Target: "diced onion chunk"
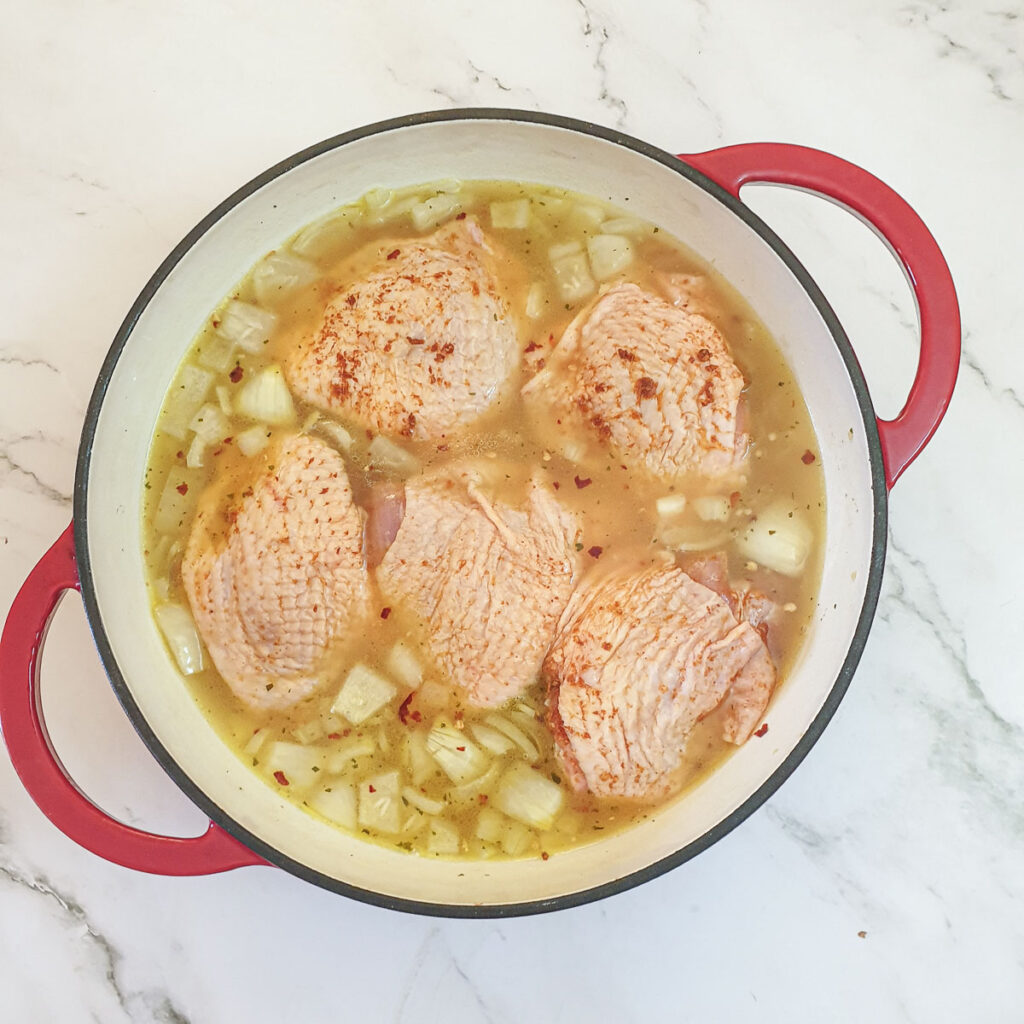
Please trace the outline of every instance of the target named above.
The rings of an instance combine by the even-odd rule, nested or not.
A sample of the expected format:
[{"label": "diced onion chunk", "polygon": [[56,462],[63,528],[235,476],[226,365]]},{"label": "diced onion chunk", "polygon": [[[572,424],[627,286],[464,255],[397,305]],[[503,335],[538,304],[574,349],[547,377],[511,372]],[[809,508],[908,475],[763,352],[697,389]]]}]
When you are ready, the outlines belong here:
[{"label": "diced onion chunk", "polygon": [[427,814],[438,814],[442,812],[444,808],[444,803],[430,798],[419,790],[411,786],[407,786],[402,789],[401,796],[410,805]]},{"label": "diced onion chunk", "polygon": [[153,519],[154,528],[161,533],[177,533],[186,517],[192,512],[198,499],[199,487],[196,474],[180,467],[171,467]]},{"label": "diced onion chunk", "polygon": [[350,670],[331,708],[332,713],[339,714],[355,726],[365,721],[391,701],[398,693],[397,687],[380,673],[361,662],[355,664]]},{"label": "diced onion chunk", "polygon": [[[287,781],[287,785],[296,789],[306,789],[314,783],[325,765],[326,753],[323,748],[305,745],[282,740],[271,743],[261,761],[266,772],[276,777],[279,772]],[[281,784],[281,779],[276,779]]]},{"label": "diced onion chunk", "polygon": [[656,511],[659,518],[666,519],[676,518],[685,511],[687,500],[684,494],[670,494],[657,499],[655,503]]},{"label": "diced onion chunk", "polygon": [[169,394],[166,408],[160,423],[162,429],[178,440],[184,440],[188,430],[188,425],[197,411],[201,407],[214,380],[214,374],[187,363],[181,370],[176,381]]},{"label": "diced onion chunk", "polygon": [[400,774],[397,770],[376,775],[360,783],[358,790],[358,825],[387,833],[396,833],[400,831],[403,823]]},{"label": "diced onion chunk", "polygon": [[181,604],[173,602],[156,605],[154,613],[157,623],[182,673],[188,676],[204,669],[203,648],[193,619],[189,611]]},{"label": "diced onion chunk", "polygon": [[495,798],[496,807],[514,819],[532,828],[547,830],[551,828],[564,802],[564,794],[559,786],[536,771],[524,765],[515,765],[507,771],[499,784]]},{"label": "diced onion chunk", "polygon": [[285,250],[270,253],[257,265],[252,274],[253,289],[258,301],[263,304],[272,304],[286,298],[300,288],[314,281],[319,273],[315,265],[307,260]]},{"label": "diced onion chunk", "polygon": [[710,522],[725,522],[730,518],[731,506],[728,496],[711,496],[695,497],[692,502],[693,509],[700,519]]},{"label": "diced onion chunk", "polygon": [[357,800],[354,786],[335,780],[316,792],[308,798],[308,802],[313,809],[327,819],[351,831],[355,830],[357,823]]},{"label": "diced onion chunk", "polygon": [[400,640],[393,645],[386,658],[386,666],[388,670],[397,680],[410,689],[417,689],[423,680],[423,667],[410,645],[405,640]]},{"label": "diced onion chunk", "polygon": [[266,448],[270,440],[271,432],[266,424],[259,423],[239,433],[236,438],[236,443],[243,456],[250,457],[258,454]]},{"label": "diced onion chunk", "polygon": [[377,467],[392,470],[398,474],[409,475],[417,471],[420,464],[416,457],[401,447],[382,435],[378,435],[369,445],[367,451],[370,462]]},{"label": "diced onion chunk", "polygon": [[804,568],[812,546],[813,534],[805,519],[790,507],[777,502],[760,512],[748,528],[737,540],[737,546],[743,555],[767,568],[788,576],[797,576]]},{"label": "diced onion chunk", "polygon": [[233,299],[223,310],[217,330],[222,336],[253,355],[262,351],[277,325],[277,315],[252,304]]},{"label": "diced onion chunk", "polygon": [[237,396],[236,407],[238,413],[250,419],[273,425],[291,425],[296,419],[295,407],[280,367],[275,364],[251,375]]},{"label": "diced onion chunk", "polygon": [[425,747],[452,781],[458,784],[468,783],[482,775],[489,763],[487,755],[460,730],[444,719],[436,721],[427,738]]},{"label": "diced onion chunk", "polygon": [[595,278],[600,281],[605,281],[621,273],[630,266],[633,260],[633,250],[629,239],[624,236],[612,234],[600,234],[589,238],[587,246],[591,270]]},{"label": "diced onion chunk", "polygon": [[561,299],[572,304],[587,297],[594,291],[596,286],[590,271],[586,255],[580,251],[558,257],[552,261],[552,267]]},{"label": "diced onion chunk", "polygon": [[220,442],[232,432],[230,422],[219,406],[211,403],[205,403],[195,414],[189,424],[189,429],[194,431],[198,438],[208,445]]},{"label": "diced onion chunk", "polygon": [[412,221],[416,231],[423,231],[436,227],[461,210],[461,202],[452,195],[441,194],[414,205],[411,210]]},{"label": "diced onion chunk", "polygon": [[519,199],[495,202],[490,203],[490,214],[492,226],[497,229],[524,229],[529,226],[530,216],[530,201],[526,197]]},{"label": "diced onion chunk", "polygon": [[458,832],[453,825],[441,819],[433,819],[430,823],[427,845],[428,852],[437,855],[454,855],[459,853],[461,845],[461,840]]}]

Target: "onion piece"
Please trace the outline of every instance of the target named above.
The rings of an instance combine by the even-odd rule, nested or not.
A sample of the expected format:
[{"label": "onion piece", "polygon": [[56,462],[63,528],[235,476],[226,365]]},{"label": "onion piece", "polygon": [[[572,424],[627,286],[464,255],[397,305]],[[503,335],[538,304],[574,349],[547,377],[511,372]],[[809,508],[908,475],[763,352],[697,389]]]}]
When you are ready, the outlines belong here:
[{"label": "onion piece", "polygon": [[461,838],[458,831],[450,824],[442,819],[435,819],[430,822],[427,846],[428,852],[435,855],[454,855],[459,853],[461,846]]},{"label": "onion piece", "polygon": [[355,788],[350,784],[333,780],[308,798],[308,803],[315,811],[334,823],[353,832],[357,826],[357,802]]},{"label": "onion piece", "polygon": [[401,795],[404,800],[410,805],[427,814],[438,814],[442,812],[444,808],[444,803],[430,798],[423,793],[413,787],[407,786],[402,788]]},{"label": "onion piece", "polygon": [[532,764],[539,759],[540,753],[538,746],[523,730],[499,714],[489,714],[484,719],[485,723],[502,733],[522,750],[527,760]]},{"label": "onion piece", "polygon": [[158,532],[168,534],[177,532],[194,509],[198,499],[200,489],[197,474],[181,467],[172,467],[168,475],[153,518],[153,526]]},{"label": "onion piece", "polygon": [[767,568],[788,576],[797,576],[804,568],[812,546],[813,534],[809,525],[796,511],[782,503],[776,502],[758,514],[749,527],[737,538],[737,547],[741,554]]},{"label": "onion piece", "polygon": [[587,248],[592,274],[598,281],[605,281],[621,273],[632,264],[634,256],[632,246],[627,237],[613,234],[600,234],[589,238]]},{"label": "onion piece", "polygon": [[359,759],[373,755],[376,751],[376,745],[374,739],[368,735],[358,737],[339,747],[329,749],[326,765],[327,769],[331,774],[344,775],[358,767],[357,763]]},{"label": "onion piece", "polygon": [[277,325],[277,316],[273,313],[262,309],[255,305],[237,300],[231,300],[221,314],[217,330],[220,335],[252,354],[262,351]]},{"label": "onion piece", "polygon": [[512,818],[530,827],[546,831],[551,828],[564,802],[564,793],[557,784],[525,765],[515,765],[507,771],[499,784],[495,798],[496,807]]},{"label": "onion piece", "polygon": [[536,319],[541,316],[547,303],[546,292],[544,285],[539,282],[534,282],[529,288],[525,304],[525,312],[526,316],[532,319]]},{"label": "onion piece", "polygon": [[287,741],[280,740],[271,743],[261,761],[264,771],[273,777],[276,773],[282,773],[289,786],[299,790],[308,788],[316,781],[319,773],[325,768],[326,752],[322,747],[308,746]]},{"label": "onion piece", "polygon": [[271,432],[266,424],[258,423],[237,434],[236,441],[238,448],[244,456],[251,457],[258,454],[268,446],[271,436]]},{"label": "onion piece", "polygon": [[379,774],[365,780],[358,786],[358,825],[387,833],[398,833],[402,827],[402,809],[400,772],[392,771]]},{"label": "onion piece", "polygon": [[314,281],[319,275],[317,267],[311,262],[284,249],[268,254],[254,269],[252,273],[253,289],[258,302],[262,304],[272,304],[286,298],[302,287]]},{"label": "onion piece", "polygon": [[382,435],[377,435],[369,445],[367,452],[370,463],[377,468],[388,469],[405,476],[415,473],[420,468],[420,462],[416,457],[401,447]]},{"label": "onion piece", "polygon": [[294,423],[297,417],[293,401],[279,365],[272,365],[249,377],[236,398],[236,409],[238,413],[250,419],[264,422],[273,425],[288,425]]},{"label": "onion piece", "polygon": [[492,227],[499,229],[524,229],[529,226],[530,216],[530,200],[526,197],[519,199],[494,202],[490,203],[490,216]]},{"label": "onion piece", "polygon": [[329,262],[332,257],[340,252],[349,242],[353,231],[363,216],[363,210],[360,206],[354,205],[345,207],[326,216],[304,228],[292,241],[291,246],[292,251],[307,259],[319,262]]},{"label": "onion piece", "polygon": [[206,402],[195,414],[189,424],[189,429],[195,432],[196,436],[208,445],[219,442],[231,434],[231,427],[230,422],[218,405]]},{"label": "onion piece", "polygon": [[197,357],[199,364],[204,367],[218,373],[224,373],[231,364],[235,347],[234,342],[215,331],[211,331],[203,338]]},{"label": "onion piece", "polygon": [[405,738],[402,752],[403,758],[403,764],[410,775],[413,785],[420,786],[438,773],[438,765],[427,749],[426,744],[427,733],[418,729],[409,732]]},{"label": "onion piece", "polygon": [[574,303],[592,294],[596,287],[584,252],[580,251],[560,256],[552,260],[552,267],[560,296],[565,302]]},{"label": "onion piece", "polygon": [[701,520],[708,522],[724,522],[729,519],[731,511],[731,504],[729,498],[724,496],[701,496],[693,499],[692,504],[694,511]]},{"label": "onion piece", "polygon": [[469,739],[463,731],[456,729],[450,722],[440,719],[435,722],[426,739],[426,749],[452,781],[460,785],[476,779],[483,774],[489,763],[489,759],[478,746]]},{"label": "onion piece", "polygon": [[392,700],[398,693],[397,687],[381,674],[360,661],[351,668],[331,707],[331,712],[340,715],[354,725],[360,725]]},{"label": "onion piece", "polygon": [[436,227],[459,212],[462,204],[458,199],[451,195],[441,194],[430,198],[413,206],[411,210],[412,221],[416,231],[425,231]]},{"label": "onion piece", "polygon": [[669,519],[677,517],[683,513],[686,507],[687,500],[684,494],[671,494],[658,498],[655,503],[655,506],[658,517],[664,519]]},{"label": "onion piece", "polygon": [[346,452],[350,451],[354,443],[353,435],[342,425],[329,419],[321,418],[316,421],[316,428],[336,444],[341,451]]},{"label": "onion piece", "polygon": [[202,406],[214,378],[214,374],[187,363],[181,370],[169,394],[166,408],[160,422],[160,428],[180,441],[186,438],[189,423],[198,409]]},{"label": "onion piece", "polygon": [[418,688],[422,682],[424,671],[421,663],[410,644],[403,640],[399,640],[391,648],[386,658],[386,666],[390,673],[401,683],[408,688],[414,690]]},{"label": "onion piece", "polygon": [[489,726],[478,723],[471,723],[470,728],[474,736],[479,743],[494,755],[500,756],[515,748],[515,744],[503,733]]},{"label": "onion piece", "polygon": [[193,618],[184,605],[174,602],[158,604],[154,609],[154,617],[181,672],[187,676],[203,670],[204,666],[203,648]]}]

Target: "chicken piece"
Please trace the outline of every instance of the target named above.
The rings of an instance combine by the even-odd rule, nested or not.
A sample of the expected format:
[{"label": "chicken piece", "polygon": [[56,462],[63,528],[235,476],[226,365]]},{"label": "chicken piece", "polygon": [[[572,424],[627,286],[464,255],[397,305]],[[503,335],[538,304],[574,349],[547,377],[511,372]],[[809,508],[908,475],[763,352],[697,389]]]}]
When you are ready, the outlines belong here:
[{"label": "chicken piece", "polygon": [[744,743],[763,713],[775,682],[776,671],[761,636],[746,622],[739,622],[723,598],[682,571],[669,559],[638,569],[633,564],[590,577],[577,589],[563,614],[543,670],[548,686],[548,720],[561,760],[574,787],[601,796],[649,800],[667,796],[680,784],[676,776],[691,729],[705,716],[722,705],[724,738],[731,743]]},{"label": "chicken piece", "polygon": [[659,286],[666,298],[675,306],[691,314],[698,314],[712,320],[723,317],[723,312],[720,308],[711,283],[707,276],[678,273],[663,273],[656,276]]},{"label": "chicken piece", "polygon": [[237,483],[215,487],[202,496],[182,565],[183,584],[199,631],[220,674],[238,699],[255,710],[281,710],[312,694],[330,673],[331,651],[369,608],[369,585],[362,552],[363,517],[353,500],[342,457],[324,442],[311,436],[293,435],[273,444],[263,469],[239,498],[224,493],[227,485],[238,491]]},{"label": "chicken piece", "polygon": [[620,284],[606,291],[570,324],[541,371],[522,388],[523,396],[559,424],[559,432],[583,436],[592,450],[610,450],[618,460],[667,481],[691,473],[714,477],[735,471],[745,456],[746,439],[736,423],[744,381],[719,330],[706,317],[681,309],[633,284]]},{"label": "chicken piece", "polygon": [[518,330],[497,282],[495,254],[476,221],[469,218],[452,222],[429,236],[372,243],[379,255],[371,271],[348,285],[329,302],[313,338],[298,344],[284,369],[290,386],[297,396],[325,410],[357,420],[363,427],[416,440],[436,439],[479,418],[508,391],[519,359]]},{"label": "chicken piece", "polygon": [[449,469],[446,473],[412,480],[406,487],[404,519],[377,572],[381,591],[393,602],[402,602],[427,625],[429,650],[441,670],[465,692],[471,705],[494,707],[519,694],[534,681],[574,585],[577,561],[574,546],[580,529],[574,517],[560,505],[547,485],[533,477],[528,483],[524,502],[516,507],[488,499],[472,473]]}]

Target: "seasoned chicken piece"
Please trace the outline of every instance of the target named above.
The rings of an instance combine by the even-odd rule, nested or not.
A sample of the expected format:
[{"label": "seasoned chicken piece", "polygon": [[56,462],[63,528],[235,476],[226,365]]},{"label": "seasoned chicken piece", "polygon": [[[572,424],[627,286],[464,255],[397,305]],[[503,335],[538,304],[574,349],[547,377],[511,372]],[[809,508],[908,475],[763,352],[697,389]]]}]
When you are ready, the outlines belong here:
[{"label": "seasoned chicken piece", "polygon": [[655,478],[671,479],[691,472],[714,477],[735,470],[745,455],[746,439],[736,423],[744,381],[719,330],[703,316],[681,309],[631,283],[610,288],[571,323],[541,371],[522,388],[523,395],[566,433],[578,433],[594,449],[612,452],[619,461],[641,469]]},{"label": "seasoned chicken piece", "polygon": [[281,710],[313,693],[330,671],[330,651],[368,610],[369,588],[362,550],[363,517],[354,503],[342,458],[321,439],[295,434],[275,443],[268,452],[265,466],[238,498],[220,486],[203,495],[181,567],[184,586],[200,633],[217,668],[237,698],[256,710]]},{"label": "seasoned chicken piece", "polygon": [[761,636],[746,622],[738,621],[724,598],[690,577],[669,560],[642,568],[622,567],[586,579],[573,595],[560,620],[557,637],[546,657],[543,670],[548,686],[548,719],[559,755],[574,787],[601,796],[653,799],[669,795],[678,784],[676,777],[691,729],[705,716],[723,704],[723,737],[736,744],[744,742],[763,714],[775,682],[775,669]]},{"label": "seasoned chicken piece", "polygon": [[293,393],[319,407],[356,420],[366,428],[419,440],[435,439],[478,419],[510,388],[519,357],[517,326],[497,283],[495,254],[476,221],[470,218],[452,222],[429,236],[373,243],[380,256],[369,273],[351,283],[331,300],[313,337],[299,344],[284,368]]},{"label": "seasoned chicken piece", "polygon": [[516,695],[535,680],[559,617],[570,596],[575,578],[578,525],[539,478],[530,479],[524,503],[516,508],[487,498],[471,473],[449,472],[414,480],[406,486],[404,519],[377,572],[381,590],[390,600],[402,602],[427,624],[429,648],[440,669],[466,693],[469,701],[478,707],[496,706]]}]

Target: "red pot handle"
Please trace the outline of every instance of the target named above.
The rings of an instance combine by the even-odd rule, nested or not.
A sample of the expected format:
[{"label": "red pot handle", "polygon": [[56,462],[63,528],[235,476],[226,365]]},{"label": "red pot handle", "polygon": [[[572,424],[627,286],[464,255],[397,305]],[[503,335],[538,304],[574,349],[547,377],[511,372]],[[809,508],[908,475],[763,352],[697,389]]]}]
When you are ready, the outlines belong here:
[{"label": "red pot handle", "polygon": [[174,876],[211,874],[265,861],[214,823],[201,836],[188,838],[165,837],[136,829],[117,821],[93,804],[74,784],[53,749],[42,716],[39,686],[39,659],[49,622],[64,591],[80,588],[74,549],[73,526],[69,526],[32,570],[11,607],[0,642],[0,726],[13,765],[30,796],[52,823],[79,845],[112,862],[141,871]]},{"label": "red pot handle", "polygon": [[917,372],[904,407],[894,420],[877,419],[888,489],[926,445],[943,418],[953,392],[960,360],[961,328],[957,298],[949,269],[935,240],[914,210],[891,188],[862,168],[825,152],[790,144],[756,143],[728,147],[679,157],[738,198],[741,187],[754,181],[798,187],[834,201],[864,219],[892,249],[905,270],[918,306],[921,340]]}]

